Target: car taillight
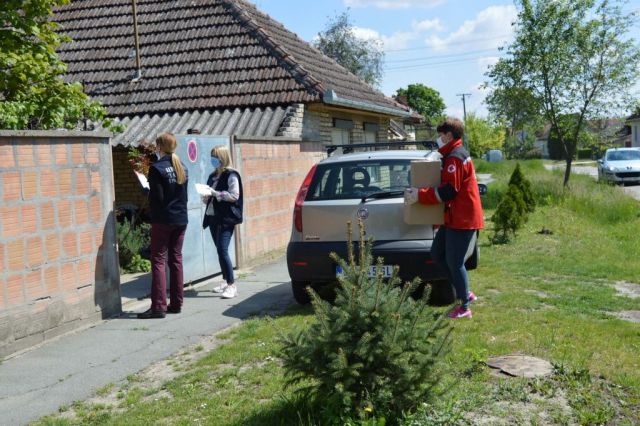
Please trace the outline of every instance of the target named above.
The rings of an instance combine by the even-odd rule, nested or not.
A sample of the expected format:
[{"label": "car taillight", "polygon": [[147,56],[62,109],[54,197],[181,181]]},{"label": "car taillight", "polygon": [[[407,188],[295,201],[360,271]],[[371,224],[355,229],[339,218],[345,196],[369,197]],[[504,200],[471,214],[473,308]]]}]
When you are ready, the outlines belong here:
[{"label": "car taillight", "polygon": [[295,201],[294,212],[294,221],[295,227],[298,232],[302,232],[302,205],[307,193],[315,171],[316,169],[316,165],[314,165],[309,172],[303,182],[300,188]]}]

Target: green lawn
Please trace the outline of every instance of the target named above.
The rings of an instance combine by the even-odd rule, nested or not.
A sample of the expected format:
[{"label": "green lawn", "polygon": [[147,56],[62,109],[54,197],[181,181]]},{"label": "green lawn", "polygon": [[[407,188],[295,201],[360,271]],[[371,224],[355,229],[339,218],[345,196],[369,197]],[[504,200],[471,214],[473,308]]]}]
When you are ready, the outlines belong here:
[{"label": "green lawn", "polygon": [[[571,192],[562,189],[562,171],[546,172],[540,160],[522,163],[523,173],[532,181],[540,205],[512,243],[495,247],[488,243],[489,229],[482,233],[480,269],[470,272],[471,289],[480,297],[473,307],[473,320],[456,320],[452,340],[453,349],[441,366],[451,372],[442,387],[452,387],[445,396],[427,405],[408,425],[479,424],[629,424],[640,424],[640,325],[615,318],[615,312],[640,311],[640,298],[620,297],[612,286],[617,282],[640,283],[640,207],[619,188],[597,184],[591,177],[575,175],[571,179]],[[208,353],[202,343],[160,364],[166,373],[166,382],[158,381],[157,373],[132,376],[123,384],[104,386],[92,399],[62,408],[60,414],[42,419],[38,425],[98,424],[123,425],[173,424],[178,425],[270,425],[321,424],[319,407],[311,407],[291,389],[283,390],[284,374],[278,359],[274,328],[265,320],[256,317],[216,337],[224,342]],[[555,365],[555,374],[548,378],[532,380],[498,377],[483,364],[487,357],[506,354],[524,354],[546,359]],[[484,200],[486,218],[491,217],[515,163],[491,164],[475,160],[479,173],[492,173],[497,180],[490,185]],[[274,321],[285,330],[315,321],[310,307],[294,307]],[[544,228],[553,232],[549,235],[537,233]]]}]

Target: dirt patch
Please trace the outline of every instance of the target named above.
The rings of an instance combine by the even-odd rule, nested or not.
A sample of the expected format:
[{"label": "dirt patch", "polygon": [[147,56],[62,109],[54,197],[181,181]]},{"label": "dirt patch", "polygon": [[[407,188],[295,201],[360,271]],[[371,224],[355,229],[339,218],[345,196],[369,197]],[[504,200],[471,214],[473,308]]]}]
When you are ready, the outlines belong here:
[{"label": "dirt patch", "polygon": [[543,298],[545,299],[549,297],[546,293],[537,291],[535,290],[525,290],[524,289],[525,293],[533,294],[541,298]]},{"label": "dirt patch", "polygon": [[499,290],[495,289],[487,289],[487,292],[493,294],[500,294],[501,292]]},{"label": "dirt patch", "polygon": [[614,312],[608,312],[608,314],[616,317],[622,320],[640,324],[640,311],[636,310],[626,310],[628,311]]},{"label": "dirt patch", "polygon": [[627,281],[617,281],[616,283],[610,286],[614,288],[618,292],[617,296],[622,297],[636,298],[640,298],[640,284],[625,282]]}]

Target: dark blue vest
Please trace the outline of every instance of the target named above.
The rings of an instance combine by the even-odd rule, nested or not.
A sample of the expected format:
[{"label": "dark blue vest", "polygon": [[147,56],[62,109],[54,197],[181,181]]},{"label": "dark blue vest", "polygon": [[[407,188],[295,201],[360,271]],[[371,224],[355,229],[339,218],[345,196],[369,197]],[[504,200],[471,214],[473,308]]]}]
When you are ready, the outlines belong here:
[{"label": "dark blue vest", "polygon": [[[214,213],[213,217],[205,215],[205,219],[202,227],[207,228],[211,222],[215,225],[223,225],[232,226],[243,222],[243,198],[244,194],[242,182],[240,175],[236,170],[226,170],[220,175],[215,188],[216,191],[228,191],[229,187],[229,179],[232,174],[235,174],[238,180],[240,194],[238,199],[234,204],[226,201],[219,201],[214,197],[210,198],[209,203],[213,203]],[[209,177],[207,182],[208,186],[212,186],[216,175],[213,172]]]},{"label": "dark blue vest", "polygon": [[[177,183],[175,174],[171,160],[171,155],[167,155],[150,166],[160,174],[160,183],[162,187],[163,198],[161,202],[156,201],[152,194],[150,198],[150,214],[152,223],[162,223],[170,225],[188,225],[187,200],[188,172],[183,164],[183,168],[187,179],[183,185]],[[152,190],[157,182],[150,182]],[[150,172],[150,180],[152,178]]]}]

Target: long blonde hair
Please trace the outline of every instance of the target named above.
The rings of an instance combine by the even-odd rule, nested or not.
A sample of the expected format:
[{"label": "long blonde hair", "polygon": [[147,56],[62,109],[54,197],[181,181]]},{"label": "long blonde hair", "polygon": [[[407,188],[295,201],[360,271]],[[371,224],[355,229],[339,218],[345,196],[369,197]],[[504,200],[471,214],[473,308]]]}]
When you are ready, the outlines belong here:
[{"label": "long blonde hair", "polygon": [[230,152],[228,148],[224,145],[220,145],[213,148],[211,152],[211,156],[219,159],[221,164],[216,170],[216,175],[220,175],[223,171],[229,169],[233,169],[233,164]]},{"label": "long blonde hair", "polygon": [[178,157],[175,153],[175,151],[177,148],[177,139],[173,133],[166,132],[159,135],[156,140],[156,144],[161,150],[167,154],[171,154],[171,160],[174,171],[176,175],[176,179],[178,184],[184,184],[186,181],[186,177],[184,169]]}]

